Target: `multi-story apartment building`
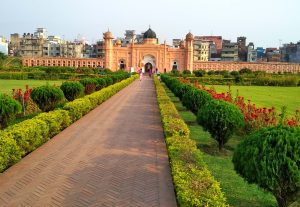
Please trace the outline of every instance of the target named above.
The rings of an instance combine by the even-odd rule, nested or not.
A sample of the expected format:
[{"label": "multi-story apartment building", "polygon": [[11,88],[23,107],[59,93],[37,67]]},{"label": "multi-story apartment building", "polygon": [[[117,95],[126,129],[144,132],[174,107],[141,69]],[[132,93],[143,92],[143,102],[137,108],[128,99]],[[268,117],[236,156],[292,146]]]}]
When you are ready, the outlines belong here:
[{"label": "multi-story apartment building", "polygon": [[256,62],[257,60],[257,52],[255,48],[254,49],[254,45],[251,41],[247,47],[247,62]]},{"label": "multi-story apartment building", "polygon": [[193,48],[194,46],[194,61],[209,61],[210,57],[210,47],[211,41],[200,40],[198,39],[194,39],[194,43]]},{"label": "multi-story apartment building", "polygon": [[246,37],[238,37],[237,39],[238,49],[238,53],[239,61],[247,61],[247,50],[246,41]]},{"label": "multi-story apartment building", "polygon": [[223,40],[223,47],[221,53],[221,57],[222,61],[237,61],[239,60],[238,53],[238,43],[234,43],[229,40]]},{"label": "multi-story apartment building", "polygon": [[289,62],[300,63],[300,42],[299,42],[295,44],[294,43],[284,44],[283,47],[280,48],[280,52],[282,57],[282,61],[287,62]]},{"label": "multi-story apartment building", "polygon": [[215,45],[215,49],[216,47],[217,53],[221,54],[219,53],[221,53],[223,41],[222,40],[222,36],[195,36],[195,39],[197,39],[205,41],[212,41]]},{"label": "multi-story apartment building", "polygon": [[266,48],[266,54],[267,62],[281,62],[281,55],[279,49],[275,48]]},{"label": "multi-story apartment building", "polygon": [[20,41],[20,55],[22,56],[41,57],[43,56],[43,47],[47,40],[42,36],[36,36],[33,34],[28,33],[24,33],[23,36]]}]

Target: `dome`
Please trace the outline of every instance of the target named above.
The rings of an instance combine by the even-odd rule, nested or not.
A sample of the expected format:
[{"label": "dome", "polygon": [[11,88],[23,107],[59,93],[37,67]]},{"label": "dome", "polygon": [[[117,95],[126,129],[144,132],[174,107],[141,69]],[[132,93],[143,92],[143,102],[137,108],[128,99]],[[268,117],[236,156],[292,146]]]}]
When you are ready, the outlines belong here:
[{"label": "dome", "polygon": [[104,33],[104,39],[113,39],[113,37],[112,32],[108,31]]},{"label": "dome", "polygon": [[189,40],[193,40],[194,38],[192,33],[190,32],[186,35],[186,39]]},{"label": "dome", "polygon": [[116,45],[121,45],[122,43],[120,39],[118,39],[117,38]]},{"label": "dome", "polygon": [[156,34],[150,27],[144,34],[143,38],[145,39],[148,38],[152,38],[156,39]]}]

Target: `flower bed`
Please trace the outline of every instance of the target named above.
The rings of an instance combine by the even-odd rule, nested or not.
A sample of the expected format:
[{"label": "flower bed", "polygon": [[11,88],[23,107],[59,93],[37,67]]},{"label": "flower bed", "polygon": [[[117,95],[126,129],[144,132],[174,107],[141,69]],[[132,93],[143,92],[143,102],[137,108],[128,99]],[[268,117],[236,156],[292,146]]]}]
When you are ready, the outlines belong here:
[{"label": "flower bed", "polygon": [[227,206],[225,197],[220,188],[219,184],[211,174],[203,160],[202,152],[197,149],[196,143],[189,138],[190,131],[184,121],[180,117],[174,105],[166,93],[163,87],[156,77],[154,78],[156,89],[158,102],[162,119],[170,161],[174,185],[175,187],[177,199],[179,206],[214,206],[218,207]]}]

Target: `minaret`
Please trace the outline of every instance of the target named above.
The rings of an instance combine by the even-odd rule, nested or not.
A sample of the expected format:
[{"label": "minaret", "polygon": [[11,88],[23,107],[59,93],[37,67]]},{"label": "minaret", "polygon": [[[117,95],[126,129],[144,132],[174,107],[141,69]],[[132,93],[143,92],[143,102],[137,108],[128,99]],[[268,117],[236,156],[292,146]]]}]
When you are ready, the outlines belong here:
[{"label": "minaret", "polygon": [[186,52],[186,68],[183,69],[187,69],[191,71],[192,73],[193,71],[193,42],[194,38],[191,32],[189,32],[186,36],[186,46],[185,44]]},{"label": "minaret", "polygon": [[107,31],[107,32],[103,34],[103,37],[105,42],[104,46],[105,52],[105,66],[104,64],[105,68],[107,68],[113,70],[113,63],[112,65],[113,59],[113,36],[111,32],[109,31]]}]

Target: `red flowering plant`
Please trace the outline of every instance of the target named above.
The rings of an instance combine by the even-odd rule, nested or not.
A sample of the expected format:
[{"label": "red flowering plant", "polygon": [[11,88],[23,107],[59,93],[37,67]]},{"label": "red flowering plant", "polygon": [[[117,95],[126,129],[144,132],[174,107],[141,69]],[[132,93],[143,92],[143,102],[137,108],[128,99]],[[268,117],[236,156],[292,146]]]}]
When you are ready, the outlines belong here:
[{"label": "red flowering plant", "polygon": [[26,85],[26,88],[24,92],[21,88],[16,90],[17,89],[12,89],[13,93],[12,91],[13,95],[12,93],[14,99],[20,102],[22,106],[23,115],[25,115],[26,109],[30,100],[30,95],[32,91],[32,89],[27,86],[29,85]]}]

